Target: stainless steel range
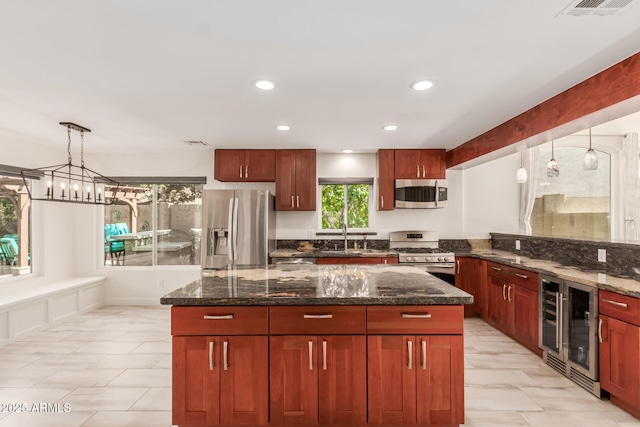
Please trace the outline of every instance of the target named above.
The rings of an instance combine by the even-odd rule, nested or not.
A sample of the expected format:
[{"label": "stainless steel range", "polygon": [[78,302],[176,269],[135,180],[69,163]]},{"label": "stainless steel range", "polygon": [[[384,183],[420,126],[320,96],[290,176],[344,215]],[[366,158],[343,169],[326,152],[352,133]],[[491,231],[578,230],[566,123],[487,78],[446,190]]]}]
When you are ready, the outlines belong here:
[{"label": "stainless steel range", "polygon": [[390,249],[399,252],[399,263],[419,267],[439,278],[453,285],[455,284],[455,254],[451,252],[446,252],[439,249],[439,237],[437,232],[429,231],[398,231],[389,233]]}]

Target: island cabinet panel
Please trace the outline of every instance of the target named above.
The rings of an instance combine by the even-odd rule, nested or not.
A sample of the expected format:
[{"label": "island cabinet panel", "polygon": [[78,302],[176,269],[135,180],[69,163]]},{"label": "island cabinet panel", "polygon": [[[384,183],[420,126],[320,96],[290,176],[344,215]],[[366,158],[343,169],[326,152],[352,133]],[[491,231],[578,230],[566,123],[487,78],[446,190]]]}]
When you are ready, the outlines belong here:
[{"label": "island cabinet panel", "polygon": [[271,424],[326,425],[341,424],[346,426],[366,423],[366,351],[365,336],[331,336],[297,335],[295,336],[271,336],[270,372],[271,380],[270,394]]},{"label": "island cabinet panel", "polygon": [[179,425],[268,425],[268,338],[264,336],[199,337],[195,336],[183,337],[173,337],[173,423]]},{"label": "island cabinet panel", "polygon": [[274,182],[276,166],[275,161],[275,150],[237,150],[217,149],[215,152],[214,179],[225,182]]},{"label": "island cabinet panel", "polygon": [[611,401],[637,417],[640,417],[640,299],[622,295],[600,289],[599,294],[599,348],[600,360],[599,364],[601,388],[608,391],[611,395]]},{"label": "island cabinet panel", "polygon": [[171,335],[268,335],[268,307],[216,306],[186,307],[175,307],[171,307]]},{"label": "island cabinet panel", "polygon": [[391,149],[382,149],[377,151],[377,170],[378,192],[378,210],[393,210],[395,202],[395,159],[394,154],[395,150]]},{"label": "island cabinet panel", "polygon": [[471,304],[464,305],[464,311],[465,317],[469,317],[478,316],[480,313],[480,308],[481,304],[480,299],[480,289],[482,277],[480,273],[481,269],[482,260],[470,257],[456,257],[456,267],[455,286],[474,296],[474,302]]},{"label": "island cabinet panel", "polygon": [[398,264],[400,259],[396,256],[392,256],[390,257],[328,257],[316,258],[316,264]]},{"label": "island cabinet panel", "polygon": [[367,311],[367,333],[372,334],[463,334],[463,306],[439,306],[368,306]]},{"label": "island cabinet panel", "polygon": [[273,306],[270,312],[270,334],[278,335],[331,334],[335,335],[344,334],[366,334],[366,306]]},{"label": "island cabinet panel", "polygon": [[394,153],[395,157],[394,165],[395,169],[395,179],[446,179],[446,150],[442,149],[396,149]]},{"label": "island cabinet panel", "polygon": [[316,150],[276,150],[276,200],[275,204],[276,210],[285,210],[316,211]]}]

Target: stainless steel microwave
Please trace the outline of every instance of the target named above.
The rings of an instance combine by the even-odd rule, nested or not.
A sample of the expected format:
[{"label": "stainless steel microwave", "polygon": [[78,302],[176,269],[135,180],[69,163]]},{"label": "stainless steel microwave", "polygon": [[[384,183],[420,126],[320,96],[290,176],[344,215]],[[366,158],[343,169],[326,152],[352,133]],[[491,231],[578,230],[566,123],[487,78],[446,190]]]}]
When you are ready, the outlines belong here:
[{"label": "stainless steel microwave", "polygon": [[447,206],[447,181],[443,179],[442,180],[424,179],[399,179],[395,181],[395,208],[441,208]]}]

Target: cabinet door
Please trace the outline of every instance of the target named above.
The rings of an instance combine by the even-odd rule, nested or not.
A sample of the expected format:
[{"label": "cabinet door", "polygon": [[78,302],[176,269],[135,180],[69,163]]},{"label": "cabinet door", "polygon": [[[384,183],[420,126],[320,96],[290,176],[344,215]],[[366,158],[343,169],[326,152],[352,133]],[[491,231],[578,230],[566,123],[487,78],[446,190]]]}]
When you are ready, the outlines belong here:
[{"label": "cabinet door", "polygon": [[417,393],[417,424],[442,425],[456,425],[464,423],[464,376],[463,335],[452,335],[450,336],[418,336],[416,340],[415,357],[416,363]]},{"label": "cabinet door", "polygon": [[296,162],[296,157],[295,150],[276,150],[276,203],[276,210],[295,210],[295,188],[296,172],[295,168]]},{"label": "cabinet door", "polygon": [[319,406],[319,420],[322,425],[353,425],[366,423],[367,396],[366,391],[367,378],[366,365],[366,339],[364,335],[358,336],[322,336],[318,338]]},{"label": "cabinet door", "polygon": [[271,424],[289,424],[312,425],[318,424],[318,387],[317,336],[270,336],[270,398]]},{"label": "cabinet door", "polygon": [[176,425],[219,425],[219,369],[220,341],[219,337],[193,336],[174,336],[172,350],[172,423]]},{"label": "cabinet door", "polygon": [[414,336],[376,335],[369,335],[367,339],[368,357],[368,424],[416,424],[416,378],[415,341]]},{"label": "cabinet door", "polygon": [[488,291],[489,291],[488,314],[488,320],[498,328],[504,332],[508,332],[509,318],[508,320],[509,314],[507,296],[507,289],[508,285],[503,280],[493,276],[489,276]]},{"label": "cabinet door", "polygon": [[604,315],[600,315],[602,341],[599,346],[600,356],[600,377],[601,387],[609,392],[614,396],[629,404],[636,409],[640,408],[640,328],[636,326]]},{"label": "cabinet door", "polygon": [[224,425],[268,425],[268,336],[231,336],[220,338],[220,343],[222,354],[219,365],[220,379],[220,423]]},{"label": "cabinet door", "polygon": [[252,182],[275,182],[275,150],[246,150],[244,157],[244,165],[245,169],[244,174],[244,180]]},{"label": "cabinet door", "polygon": [[474,316],[478,316],[480,303],[479,288],[480,269],[475,266],[479,264],[477,259],[468,257],[460,257],[456,259],[456,276],[455,281],[457,287],[474,296],[474,302],[464,306],[465,317]]},{"label": "cabinet door", "polygon": [[244,181],[244,150],[228,150],[225,149],[221,150],[215,150],[214,179],[221,181],[234,182]]},{"label": "cabinet door", "polygon": [[442,149],[426,149],[421,151],[420,160],[421,168],[423,168],[421,177],[427,179],[446,179],[446,150]]},{"label": "cabinet door", "polygon": [[296,172],[295,181],[295,210],[303,210],[316,211],[316,190],[317,186],[316,173],[316,150],[296,150],[296,155],[295,166]]},{"label": "cabinet door", "polygon": [[422,169],[420,163],[420,150],[403,149],[395,150],[395,158],[394,162],[395,170],[395,179],[418,179],[422,177]]},{"label": "cabinet door", "polygon": [[378,191],[378,210],[394,210],[395,188],[395,170],[394,165],[395,159],[394,154],[394,150],[388,149],[380,149],[377,154],[377,169]]},{"label": "cabinet door", "polygon": [[513,332],[514,338],[526,347],[537,353],[542,353],[538,346],[538,338],[539,330],[538,317],[539,313],[538,298],[538,293],[527,288],[517,285],[508,285],[512,287],[511,292],[513,311]]}]

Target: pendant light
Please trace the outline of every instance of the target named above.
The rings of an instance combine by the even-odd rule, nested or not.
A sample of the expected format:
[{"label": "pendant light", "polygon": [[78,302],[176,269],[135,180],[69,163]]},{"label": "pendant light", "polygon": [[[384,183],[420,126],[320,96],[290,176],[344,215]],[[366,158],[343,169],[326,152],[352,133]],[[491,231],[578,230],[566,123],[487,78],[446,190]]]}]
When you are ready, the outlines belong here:
[{"label": "pendant light", "polygon": [[527,172],[523,165],[523,153],[521,150],[521,165],[519,169],[517,170],[516,177],[517,183],[521,184],[527,182],[528,177]]},{"label": "pendant light", "polygon": [[586,171],[593,170],[597,170],[598,166],[598,160],[596,152],[592,149],[592,145],[591,128],[589,128],[589,148],[585,154],[583,160],[583,169]]},{"label": "pendant light", "polygon": [[554,157],[554,142],[553,139],[551,143],[552,147],[552,152],[551,159],[548,164],[547,167],[547,176],[550,177],[558,177],[559,175],[559,166],[557,162]]}]

